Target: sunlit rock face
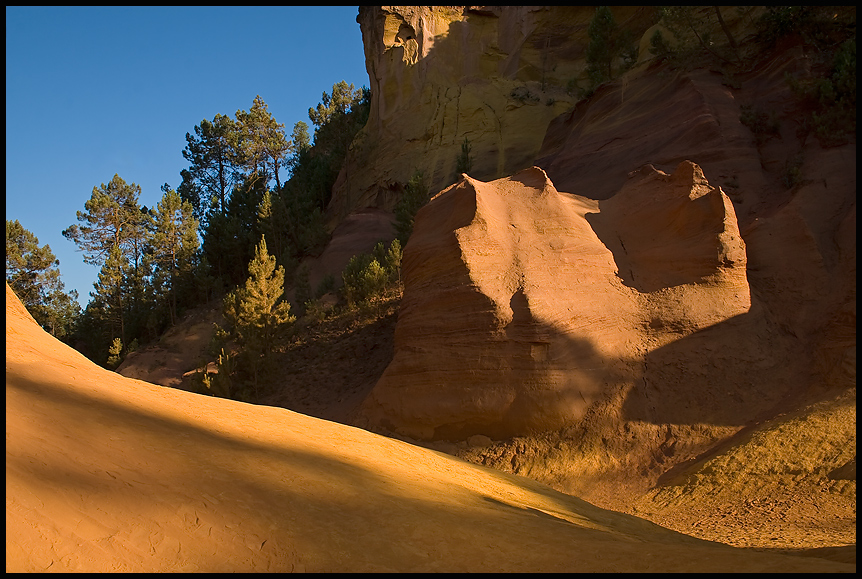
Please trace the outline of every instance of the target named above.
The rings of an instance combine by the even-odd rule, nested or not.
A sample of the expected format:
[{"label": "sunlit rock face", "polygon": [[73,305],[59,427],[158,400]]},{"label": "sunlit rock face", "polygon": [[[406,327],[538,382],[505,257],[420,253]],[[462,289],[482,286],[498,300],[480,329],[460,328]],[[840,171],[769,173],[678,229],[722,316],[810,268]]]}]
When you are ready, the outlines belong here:
[{"label": "sunlit rock face", "polygon": [[[473,7],[384,6],[360,8],[357,20],[361,28],[372,99],[369,122],[355,140],[334,190],[329,214],[335,220],[356,208],[371,206],[391,209],[414,171],[422,170],[433,193],[441,190],[458,180],[457,161],[466,138],[470,142],[472,162],[469,174],[483,180],[497,179],[533,165],[550,120],[571,108],[578,98],[576,80],[586,67],[585,52],[589,43],[588,25],[596,10],[591,7],[553,7],[527,6]],[[614,7],[615,19],[639,34],[652,24],[652,8]]]},{"label": "sunlit rock face", "polygon": [[603,204],[580,196],[558,192],[543,170],[534,167],[488,183],[466,176],[442,192],[420,211],[403,259],[404,297],[396,331],[394,359],[362,407],[364,424],[420,439],[461,439],[477,433],[499,438],[556,429],[575,422],[614,385],[636,381],[647,346],[645,328],[667,327],[692,332],[749,310],[750,301],[745,274],[745,252],[730,201],[720,190],[710,186],[697,165],[686,161],[670,176],[649,166],[635,173],[615,198]]}]

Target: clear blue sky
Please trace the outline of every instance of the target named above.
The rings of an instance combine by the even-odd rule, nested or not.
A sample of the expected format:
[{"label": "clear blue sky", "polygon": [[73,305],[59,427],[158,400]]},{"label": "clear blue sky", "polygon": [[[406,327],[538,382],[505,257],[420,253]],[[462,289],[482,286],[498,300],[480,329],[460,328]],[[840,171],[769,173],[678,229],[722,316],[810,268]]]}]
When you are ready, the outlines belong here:
[{"label": "clear blue sky", "polygon": [[260,95],[277,121],[289,132],[297,121],[305,121],[313,131],[307,112],[341,79],[358,87],[369,86],[356,7],[6,7],[6,219],[17,220],[57,256],[66,290],[77,289],[82,308],[89,300],[99,269],[84,264],[75,244],[63,237],[60,231],[77,222],[76,215],[97,185],[109,182],[115,174],[142,187],[141,204],[153,208],[161,196],[163,183],[178,187],[180,171],[189,165],[182,156],[186,134],[203,120],[250,108],[256,95]]}]

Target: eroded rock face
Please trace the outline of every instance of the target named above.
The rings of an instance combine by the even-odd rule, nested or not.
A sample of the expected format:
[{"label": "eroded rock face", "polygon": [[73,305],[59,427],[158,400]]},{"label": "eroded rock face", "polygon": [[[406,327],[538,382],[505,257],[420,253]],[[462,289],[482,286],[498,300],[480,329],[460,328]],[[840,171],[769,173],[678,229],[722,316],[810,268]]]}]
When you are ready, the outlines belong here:
[{"label": "eroded rock face", "polygon": [[647,166],[634,174],[615,199],[604,203],[557,191],[543,170],[536,167],[487,183],[464,175],[461,181],[442,192],[420,211],[403,259],[404,298],[396,332],[394,359],[364,404],[361,423],[420,439],[461,439],[477,434],[500,438],[555,429],[577,421],[612,385],[637,381],[646,347],[644,328],[664,327],[694,331],[747,311],[751,305],[745,275],[745,251],[730,201],[720,190],[710,186],[697,165],[684,161],[671,176]]},{"label": "eroded rock face", "polygon": [[[357,19],[361,28],[372,97],[369,121],[356,139],[334,190],[328,214],[335,220],[360,207],[374,206],[390,210],[415,170],[422,170],[432,191],[439,191],[458,180],[457,160],[466,137],[470,142],[473,161],[469,174],[489,181],[532,166],[551,120],[571,108],[577,99],[576,79],[584,73],[589,23],[596,10],[592,7],[503,6],[499,7],[386,6],[360,8]],[[638,35],[652,24],[653,8],[614,7],[615,20]]]}]

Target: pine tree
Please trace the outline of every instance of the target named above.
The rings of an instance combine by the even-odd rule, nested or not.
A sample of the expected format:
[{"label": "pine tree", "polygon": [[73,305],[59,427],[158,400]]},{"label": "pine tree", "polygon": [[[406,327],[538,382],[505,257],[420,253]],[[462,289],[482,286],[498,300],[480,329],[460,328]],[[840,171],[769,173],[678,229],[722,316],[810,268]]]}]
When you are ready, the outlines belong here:
[{"label": "pine tree", "polygon": [[48,245],[40,247],[37,237],[31,232],[25,229],[17,220],[11,221],[6,219],[6,280],[11,288],[26,307],[35,306],[43,301],[43,294],[47,286],[52,285],[55,279],[60,276],[57,267],[59,263]]},{"label": "pine tree", "polygon": [[140,187],[134,184],[128,184],[116,174],[110,182],[94,188],[90,199],[85,202],[85,212],[77,211],[77,218],[81,225],[74,224],[62,232],[64,236],[76,243],[83,253],[85,263],[102,266],[96,288],[96,294],[103,300],[111,322],[119,325],[120,337],[125,342],[127,337],[125,323],[128,305],[124,288],[130,261],[134,262],[136,273],[140,274],[139,269],[143,246],[142,239],[145,229],[143,225],[146,213],[139,206]]},{"label": "pine tree", "polygon": [[291,136],[294,147],[294,154],[300,153],[308,150],[311,146],[310,137],[308,131],[308,125],[303,121],[299,121],[295,123]]},{"label": "pine tree", "polygon": [[469,174],[472,170],[473,159],[471,155],[471,146],[468,139],[465,137],[463,144],[462,142],[461,152],[456,161],[456,180],[460,178],[461,174]]},{"label": "pine tree", "polygon": [[200,220],[212,210],[224,215],[227,209],[228,195],[238,181],[237,173],[239,157],[236,147],[238,127],[235,121],[228,116],[217,114],[212,121],[204,119],[199,126],[194,126],[195,135],[186,134],[187,145],[182,154],[191,164],[188,170],[181,171],[183,182],[178,191],[183,199],[189,201],[195,209],[195,217]]},{"label": "pine tree", "polygon": [[280,192],[281,186],[279,174],[279,168],[284,165],[293,147],[292,143],[285,136],[284,124],[279,124],[268,110],[267,105],[258,94],[248,112],[239,109],[236,114],[236,121],[238,129],[238,147],[244,166],[253,174],[267,181],[270,169],[276,181],[276,190]]},{"label": "pine tree", "polygon": [[[342,273],[342,291],[347,302],[351,307],[370,302],[379,298],[386,286],[390,275],[373,254],[360,253],[351,258]],[[377,253],[383,253],[382,247]]]},{"label": "pine tree", "polygon": [[168,189],[160,200],[154,213],[154,229],[151,241],[151,250],[156,269],[155,275],[158,285],[166,288],[166,296],[172,325],[176,324],[178,296],[183,285],[190,285],[193,272],[193,259],[198,248],[197,221],[193,216],[193,209],[190,203],[182,200],[177,192]]},{"label": "pine tree", "polygon": [[237,314],[237,329],[244,343],[251,351],[265,355],[269,354],[276,338],[285,325],[295,321],[295,317],[290,314],[290,304],[286,301],[280,301],[284,291],[284,268],[279,265],[276,269],[275,257],[268,254],[264,235],[256,249],[254,258],[249,264],[249,275],[242,293]]},{"label": "pine tree", "polygon": [[616,48],[615,44],[617,29],[617,24],[609,7],[601,6],[596,9],[594,16],[589,25],[588,32],[590,40],[587,50],[587,59],[589,75],[594,87],[613,78],[612,69],[613,60],[616,55]]},{"label": "pine tree", "polygon": [[247,276],[247,264],[254,258],[255,246],[261,234],[259,227],[258,212],[266,191],[264,181],[251,176],[234,188],[229,200],[226,214],[212,213],[203,235],[203,253],[214,269],[215,275],[223,286],[231,287],[242,284]]},{"label": "pine tree", "polygon": [[269,190],[265,191],[257,212],[257,230],[263,235],[267,236],[272,242],[273,254],[278,262],[283,259],[283,244],[281,232],[281,228],[276,227],[276,220],[275,213],[280,207],[281,196],[277,194],[273,195]]},{"label": "pine tree", "polygon": [[126,326],[129,338],[139,335],[151,315],[152,307],[152,300],[149,294],[147,281],[151,274],[151,260],[147,253],[153,228],[152,215],[149,209],[145,206],[130,214],[126,231],[125,254],[129,263],[122,287],[126,295]]},{"label": "pine tree", "polygon": [[415,216],[419,209],[430,200],[430,192],[422,171],[416,170],[406,186],[404,193],[394,209],[395,219],[395,227],[398,238],[402,247],[405,246],[413,230]]},{"label": "pine tree", "polygon": [[59,263],[47,244],[40,247],[38,239],[33,233],[27,230],[16,220],[6,220],[6,281],[39,325],[56,337],[63,338],[70,334],[80,313],[80,307],[77,302],[78,296],[77,291],[65,292],[63,283],[60,278]]},{"label": "pine tree", "polygon": [[107,364],[110,368],[114,369],[120,364],[121,360],[121,356],[123,344],[121,338],[115,338],[108,352]]},{"label": "pine tree", "polygon": [[103,331],[113,335],[119,334],[122,341],[126,340],[125,316],[126,312],[124,308],[125,304],[123,284],[128,268],[128,262],[124,259],[118,246],[113,246],[110,250],[106,260],[99,273],[97,281],[94,285],[94,291],[90,293],[94,300],[102,305],[101,311],[102,315]]},{"label": "pine tree", "polygon": [[116,174],[110,182],[93,188],[91,198],[85,202],[85,212],[77,211],[77,219],[82,225],[74,224],[62,232],[65,237],[75,242],[84,254],[84,263],[99,265],[105,263],[109,252],[115,247],[119,247],[126,256],[134,253],[134,249],[129,247],[129,239],[135,239],[134,233],[141,221],[141,212],[138,202],[141,190],[135,183],[128,184]]}]

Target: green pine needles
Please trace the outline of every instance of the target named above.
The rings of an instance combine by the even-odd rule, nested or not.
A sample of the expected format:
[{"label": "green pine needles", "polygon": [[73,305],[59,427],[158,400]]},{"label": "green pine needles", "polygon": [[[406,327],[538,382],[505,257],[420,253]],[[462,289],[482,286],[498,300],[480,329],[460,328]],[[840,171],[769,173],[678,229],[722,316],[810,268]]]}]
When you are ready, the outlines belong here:
[{"label": "green pine needles", "polygon": [[389,287],[400,285],[400,271],[402,251],[400,240],[394,239],[387,250],[382,242],[377,244],[371,254],[359,254],[352,257],[342,273],[343,287],[343,294],[349,306],[354,306],[379,301]]},{"label": "green pine needles", "polygon": [[265,237],[261,235],[261,240],[256,248],[254,259],[250,262],[248,270],[250,275],[241,291],[237,314],[237,330],[243,342],[252,350],[264,355],[270,353],[276,338],[286,325],[296,320],[290,312],[290,303],[281,299],[284,292],[284,268],[276,265],[275,256],[268,254]]}]

